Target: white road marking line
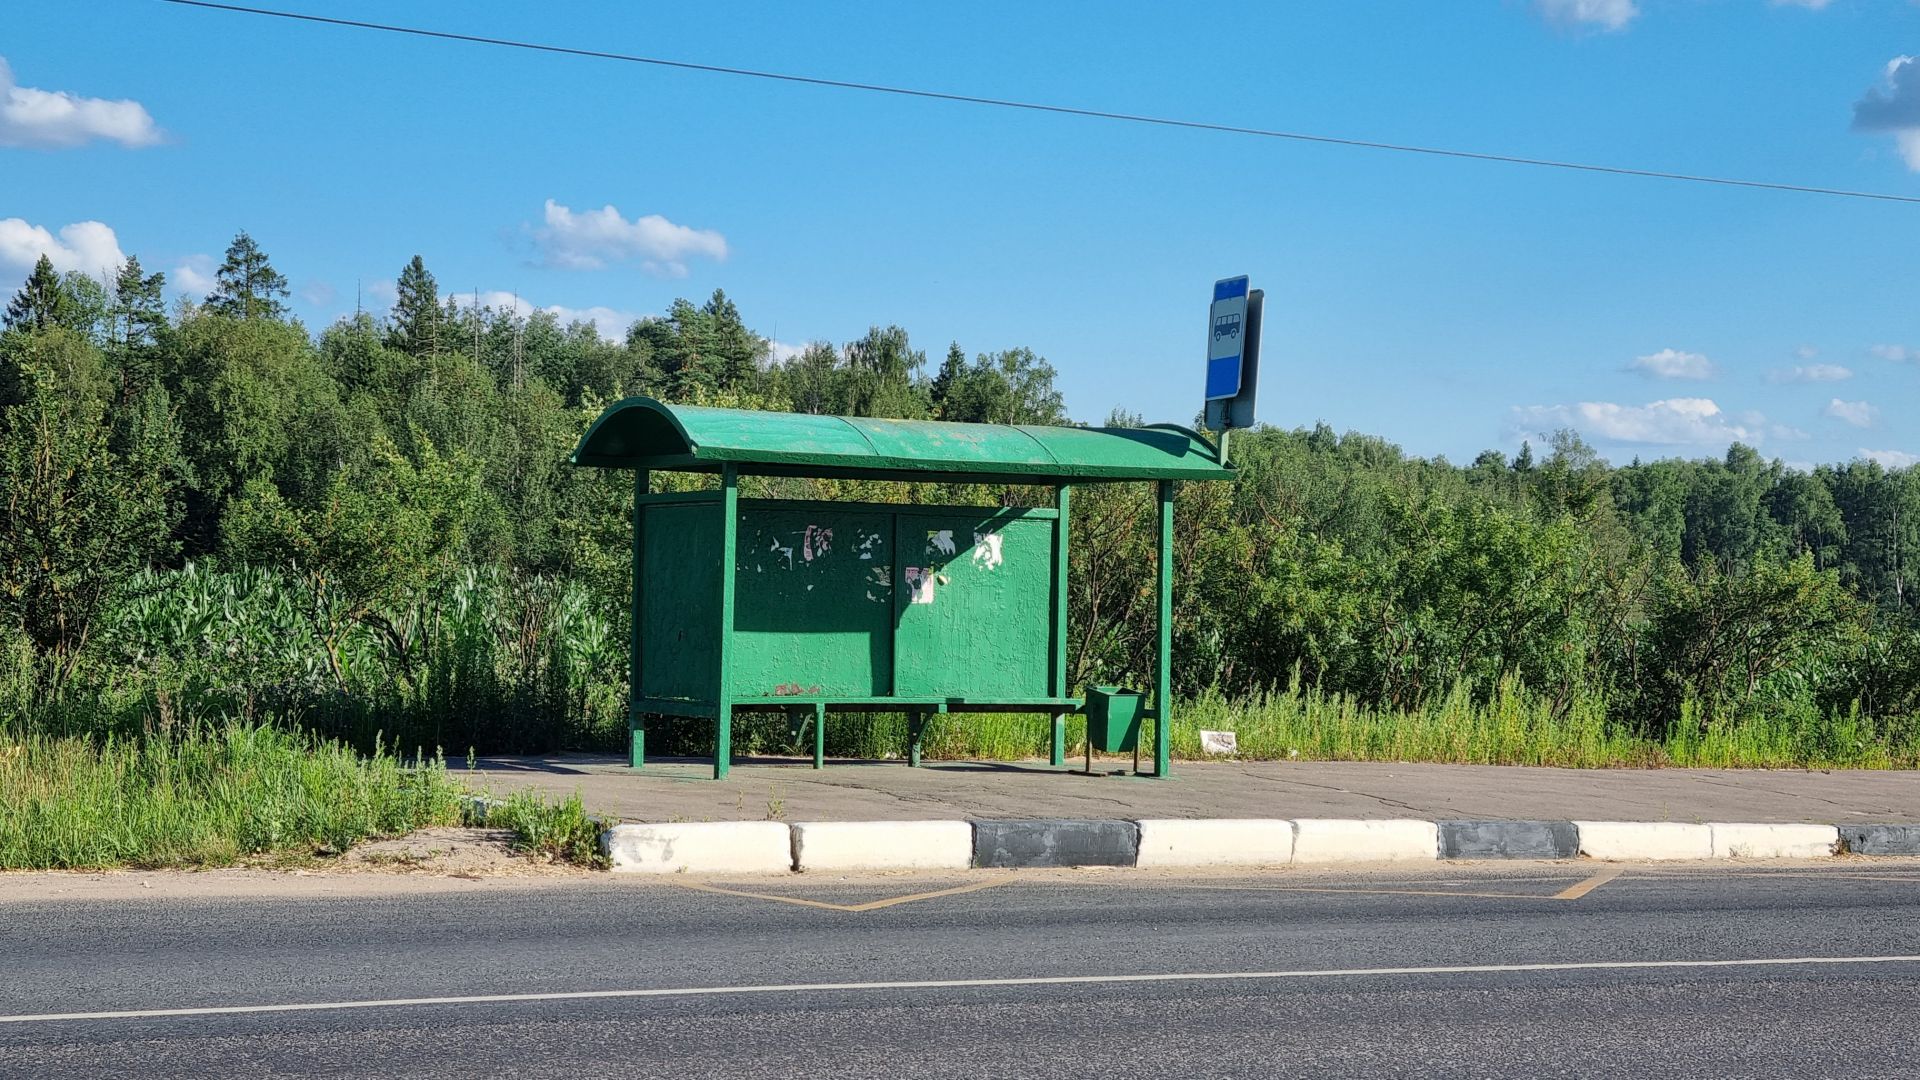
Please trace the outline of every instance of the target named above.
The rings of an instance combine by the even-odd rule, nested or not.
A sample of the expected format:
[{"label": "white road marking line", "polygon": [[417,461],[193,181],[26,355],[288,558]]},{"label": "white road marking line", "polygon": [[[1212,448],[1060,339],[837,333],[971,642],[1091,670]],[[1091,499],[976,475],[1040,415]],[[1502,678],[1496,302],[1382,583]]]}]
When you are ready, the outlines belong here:
[{"label": "white road marking line", "polygon": [[427,1006],[758,994],[1157,983],[1170,982],[1260,981],[1327,978],[1612,970],[1642,970],[1920,963],[1920,955],[1887,955],[1696,960],[1605,961],[1234,972],[1168,973],[834,983],[812,983],[503,994],[65,1013],[0,1015],[0,1023],[161,1018]]}]

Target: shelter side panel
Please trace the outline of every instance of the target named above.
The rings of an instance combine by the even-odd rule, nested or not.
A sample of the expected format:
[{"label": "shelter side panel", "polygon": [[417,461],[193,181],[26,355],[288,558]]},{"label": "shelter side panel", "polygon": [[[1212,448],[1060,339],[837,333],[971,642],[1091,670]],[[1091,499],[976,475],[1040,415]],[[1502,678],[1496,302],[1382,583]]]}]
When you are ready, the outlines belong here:
[{"label": "shelter side panel", "polygon": [[679,506],[664,502],[645,506],[642,553],[641,682],[644,696],[713,701],[718,674],[720,569],[722,550],[721,515],[716,504]]},{"label": "shelter side panel", "polygon": [[770,508],[747,505],[742,509],[737,550],[734,650],[731,659],[734,700],[820,694],[866,697],[886,695],[892,690],[894,586],[892,513],[857,511],[825,502],[816,506]]},{"label": "shelter side panel", "polygon": [[1020,511],[958,509],[938,516],[904,514],[900,516],[896,652],[896,694],[972,698],[1042,697],[1050,693],[1051,603],[1054,573],[1053,542],[1056,520],[1020,517]]}]

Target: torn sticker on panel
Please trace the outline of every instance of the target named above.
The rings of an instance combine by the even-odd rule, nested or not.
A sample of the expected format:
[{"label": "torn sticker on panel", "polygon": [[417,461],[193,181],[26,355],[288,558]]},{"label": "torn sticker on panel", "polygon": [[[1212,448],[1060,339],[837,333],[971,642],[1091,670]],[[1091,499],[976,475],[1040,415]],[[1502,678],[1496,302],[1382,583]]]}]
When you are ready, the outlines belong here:
[{"label": "torn sticker on panel", "polygon": [[833,529],[814,525],[808,525],[803,536],[802,545],[802,553],[805,561],[811,562],[817,557],[822,557],[829,553],[833,537]]},{"label": "torn sticker on panel", "polygon": [[928,554],[951,555],[955,554],[957,550],[953,535],[953,530],[928,531],[927,536]]},{"label": "torn sticker on panel", "polygon": [[780,553],[786,560],[788,568],[791,568],[793,564],[793,548],[788,546],[783,546],[776,536],[772,541],[769,551]]},{"label": "torn sticker on panel", "polygon": [[931,567],[908,566],[903,568],[911,604],[933,604],[935,595],[935,576]]},{"label": "torn sticker on panel", "polygon": [[983,570],[994,570],[1003,564],[1002,537],[999,533],[987,533],[975,532],[972,559],[975,566]]}]

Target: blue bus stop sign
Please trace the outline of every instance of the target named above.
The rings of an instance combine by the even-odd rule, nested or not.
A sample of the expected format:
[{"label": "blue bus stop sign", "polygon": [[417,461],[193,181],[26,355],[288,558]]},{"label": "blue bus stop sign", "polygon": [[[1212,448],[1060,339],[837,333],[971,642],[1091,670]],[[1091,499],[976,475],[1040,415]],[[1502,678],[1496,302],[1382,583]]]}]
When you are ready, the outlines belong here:
[{"label": "blue bus stop sign", "polygon": [[1249,281],[1247,276],[1219,280],[1215,283],[1209,319],[1205,398],[1209,401],[1233,398],[1241,391],[1242,362],[1246,340]]}]

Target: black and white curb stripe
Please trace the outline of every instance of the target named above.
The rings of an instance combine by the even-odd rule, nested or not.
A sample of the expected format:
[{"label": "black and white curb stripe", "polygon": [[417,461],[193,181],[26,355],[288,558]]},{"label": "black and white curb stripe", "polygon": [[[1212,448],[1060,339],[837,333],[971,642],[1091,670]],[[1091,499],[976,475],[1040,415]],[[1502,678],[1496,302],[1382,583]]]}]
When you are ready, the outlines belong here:
[{"label": "black and white curb stripe", "polygon": [[1550,821],[1296,819],[1146,819],[1138,820],[1050,820],[678,823],[617,825],[603,832],[602,846],[615,871],[651,873],[753,874],[855,870],[954,870],[974,868],[1281,866],[1406,861],[1514,859],[1682,860],[1828,857],[1841,854],[1920,856],[1920,824],[1817,825],[1813,824]]}]

